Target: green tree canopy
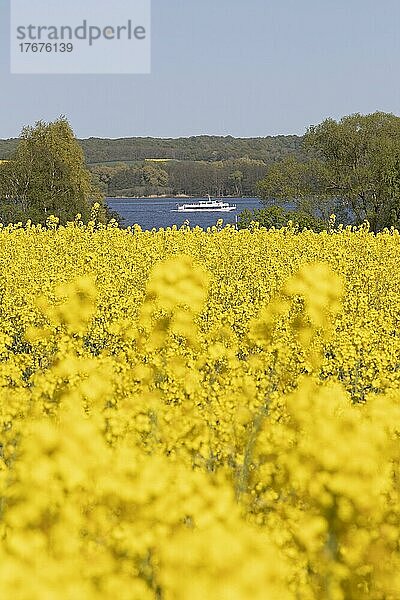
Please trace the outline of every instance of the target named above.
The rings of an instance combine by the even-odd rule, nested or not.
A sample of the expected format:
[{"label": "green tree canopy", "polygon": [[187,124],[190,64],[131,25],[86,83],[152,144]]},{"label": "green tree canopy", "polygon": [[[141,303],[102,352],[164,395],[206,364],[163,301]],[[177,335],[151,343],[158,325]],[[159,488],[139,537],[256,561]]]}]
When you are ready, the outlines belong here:
[{"label": "green tree canopy", "polygon": [[270,206],[272,207],[261,209],[257,209],[253,211],[246,209],[239,215],[238,228],[241,229],[250,228],[252,224],[256,222],[260,226],[269,229],[273,228],[278,229],[288,226],[290,221],[294,228],[301,232],[304,229],[309,229],[318,232],[322,231],[328,227],[328,223],[301,210],[287,210],[278,206]]},{"label": "green tree canopy", "polygon": [[344,117],[339,122],[329,118],[319,125],[310,127],[305,135],[305,145],[308,151],[308,160],[303,162],[290,158],[273,165],[265,178],[260,184],[258,190],[261,198],[268,203],[273,199],[284,200],[293,199],[301,206],[312,212],[320,212],[324,217],[337,207],[352,216],[357,224],[367,219],[374,231],[393,225],[400,226],[400,118],[392,114],[378,112],[368,115],[356,114]]},{"label": "green tree canopy", "polygon": [[0,165],[0,189],[2,221],[29,218],[37,222],[44,222],[52,214],[60,218],[60,222],[72,220],[79,212],[85,220],[89,216],[91,201],[101,199],[100,191],[93,186],[91,174],[85,165],[83,152],[67,120],[63,117],[51,123],[38,122],[32,127],[28,126],[23,129],[17,147],[10,160]]}]

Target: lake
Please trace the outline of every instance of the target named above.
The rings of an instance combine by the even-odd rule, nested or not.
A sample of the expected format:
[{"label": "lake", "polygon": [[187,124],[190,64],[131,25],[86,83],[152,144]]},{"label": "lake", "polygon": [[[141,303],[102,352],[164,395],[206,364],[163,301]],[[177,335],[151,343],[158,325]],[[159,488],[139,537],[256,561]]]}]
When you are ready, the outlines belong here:
[{"label": "lake", "polygon": [[187,219],[192,227],[199,226],[205,229],[206,228],[214,225],[218,219],[223,219],[225,224],[229,223],[234,224],[238,216],[245,208],[252,209],[261,208],[261,204],[258,198],[235,198],[223,199],[223,201],[237,206],[236,211],[226,212],[192,213],[181,213],[173,212],[177,204],[198,202],[199,198],[182,199],[170,198],[159,198],[155,199],[143,198],[107,198],[106,202],[110,209],[125,219],[121,223],[121,227],[127,227],[136,224],[140,225],[142,229],[146,230],[170,227],[173,225],[181,226]]}]

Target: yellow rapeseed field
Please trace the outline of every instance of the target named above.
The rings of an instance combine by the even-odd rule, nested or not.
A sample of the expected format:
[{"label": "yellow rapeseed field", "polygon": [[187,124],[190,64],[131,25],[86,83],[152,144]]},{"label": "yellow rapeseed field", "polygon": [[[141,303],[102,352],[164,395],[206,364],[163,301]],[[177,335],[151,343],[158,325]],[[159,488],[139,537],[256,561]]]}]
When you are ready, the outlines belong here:
[{"label": "yellow rapeseed field", "polygon": [[53,217],[46,228],[29,224],[4,227],[0,232],[0,382],[0,597],[4,600],[398,600],[400,596],[400,550],[399,546],[400,466],[400,234],[395,230],[372,235],[367,227],[332,230],[318,234],[309,231],[220,228],[143,231],[76,221],[62,228]]}]

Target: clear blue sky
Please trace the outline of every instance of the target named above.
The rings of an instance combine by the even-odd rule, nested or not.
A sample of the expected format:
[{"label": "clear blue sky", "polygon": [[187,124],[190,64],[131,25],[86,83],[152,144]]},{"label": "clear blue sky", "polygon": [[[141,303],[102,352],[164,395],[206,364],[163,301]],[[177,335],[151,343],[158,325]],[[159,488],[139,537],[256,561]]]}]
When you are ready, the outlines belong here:
[{"label": "clear blue sky", "polygon": [[63,75],[9,75],[9,0],[0,0],[0,138],[16,136],[23,125],[42,119],[49,121],[65,113],[79,137],[100,136],[106,137],[147,136],[173,137],[204,134],[232,135],[245,137],[295,133],[302,134],[308,125],[317,123],[329,116],[336,118],[349,113],[381,110],[400,114],[400,0],[152,0],[152,75],[89,76]]}]

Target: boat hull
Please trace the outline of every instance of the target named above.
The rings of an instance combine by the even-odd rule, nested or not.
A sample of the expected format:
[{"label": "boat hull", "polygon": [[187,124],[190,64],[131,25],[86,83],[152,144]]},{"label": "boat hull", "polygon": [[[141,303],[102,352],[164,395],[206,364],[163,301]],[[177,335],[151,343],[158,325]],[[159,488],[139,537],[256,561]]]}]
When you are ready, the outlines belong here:
[{"label": "boat hull", "polygon": [[172,212],[186,212],[195,212],[199,213],[214,212],[230,212],[236,210],[236,207],[230,207],[226,208],[194,208],[176,209],[172,209]]}]

